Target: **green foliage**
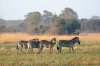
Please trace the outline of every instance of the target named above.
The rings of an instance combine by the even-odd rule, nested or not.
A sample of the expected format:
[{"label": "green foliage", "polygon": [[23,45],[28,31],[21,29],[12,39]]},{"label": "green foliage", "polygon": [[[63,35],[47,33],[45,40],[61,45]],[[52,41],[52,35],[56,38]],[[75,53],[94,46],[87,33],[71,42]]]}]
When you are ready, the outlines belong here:
[{"label": "green foliage", "polygon": [[27,16],[26,14],[26,19],[24,20],[26,24],[27,28],[27,30],[29,33],[33,33],[37,28],[36,28],[41,20],[41,14],[38,12],[31,12],[30,14],[29,12]]},{"label": "green foliage", "polygon": [[40,20],[41,16],[42,15],[38,12],[31,12],[30,14],[29,12],[27,16],[26,14],[26,17],[25,22],[30,26],[37,25]]},{"label": "green foliage", "polygon": [[80,24],[78,20],[72,20],[71,23],[72,32],[79,32],[80,28]]},{"label": "green foliage", "polygon": [[[80,24],[78,20],[79,19],[68,19],[68,20],[64,18],[61,17],[61,14],[58,19],[59,29],[59,34],[73,34],[75,32],[76,34],[77,31],[75,30],[80,30]],[[79,33],[79,32],[78,31],[78,33]]]},{"label": "green foliage", "polygon": [[0,18],[0,32],[4,32],[5,30],[5,23],[6,21]]},{"label": "green foliage", "polygon": [[[29,26],[28,30],[32,30],[30,31],[33,32],[37,34],[41,34],[45,32],[51,32],[49,33],[55,32],[52,27],[57,27],[54,29],[59,30],[57,31],[63,34],[71,34],[75,32],[75,30],[80,28],[80,26],[77,19],[78,17],[77,18],[77,13],[75,12],[70,8],[65,8],[59,16],[55,16],[55,15],[51,13],[53,12],[48,12],[50,11],[44,10],[44,12],[42,16],[39,12],[32,12],[27,15],[25,21],[27,25],[28,28]],[[59,26],[56,26],[57,25]]]},{"label": "green foliage", "polygon": [[[38,34],[42,34],[46,32],[53,32],[51,31],[50,30],[51,27],[54,23],[55,25],[56,18],[54,14],[51,14],[53,13],[46,10],[45,9],[43,15],[42,15],[38,12],[32,12],[27,15],[25,21],[27,26],[27,30],[28,30],[33,33]],[[48,28],[47,29],[47,27],[48,27]]]},{"label": "green foliage", "polygon": [[100,19],[94,18],[92,16],[92,19],[82,19],[80,20],[81,28],[81,32],[85,32],[94,33],[99,33],[100,31]]},{"label": "green foliage", "polygon": [[58,25],[61,26],[65,25],[66,23],[67,22],[63,19],[60,19],[59,17],[58,21]]},{"label": "green foliage", "polygon": [[[70,8],[65,8],[65,10],[63,10],[61,14],[60,14],[58,18],[59,30],[59,34],[73,34],[78,31],[75,30],[79,30],[80,28],[80,22],[79,24],[77,13],[75,12]],[[78,32],[78,33],[79,33],[80,32]]]},{"label": "green foliage", "polygon": [[77,35],[81,32],[88,33],[86,32],[99,33],[100,31],[100,18],[98,16],[94,16],[90,18],[92,19],[78,19],[78,15],[77,14],[73,9],[69,8],[65,8],[59,15],[53,14],[54,13],[47,11],[49,10],[44,10],[42,15],[40,12],[32,12],[28,13],[25,17],[26,17],[25,20],[8,20],[0,19],[0,32],[26,32],[34,34],[70,34],[68,35],[73,34],[77,34]]},{"label": "green foliage", "polygon": [[61,18],[65,19],[65,20],[78,19],[77,13],[72,9],[70,8],[65,8],[59,16]]}]

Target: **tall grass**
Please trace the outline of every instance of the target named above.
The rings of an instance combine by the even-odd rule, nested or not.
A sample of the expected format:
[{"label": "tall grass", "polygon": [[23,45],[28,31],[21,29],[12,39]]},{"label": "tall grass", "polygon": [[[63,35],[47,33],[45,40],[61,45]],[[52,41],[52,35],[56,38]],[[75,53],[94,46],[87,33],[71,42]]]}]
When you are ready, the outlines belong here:
[{"label": "tall grass", "polygon": [[62,53],[60,54],[57,53],[56,46],[54,47],[54,51],[51,55],[49,52],[49,49],[44,48],[41,54],[37,54],[38,49],[34,49],[34,53],[30,53],[30,54],[25,50],[24,49],[22,54],[21,51],[18,55],[16,52],[16,48],[15,50],[16,44],[0,44],[0,66],[100,66],[100,42],[81,42],[81,44],[80,45],[76,44],[74,48],[75,48],[75,53],[70,53],[69,55],[68,50],[68,48],[64,48],[62,49]]},{"label": "tall grass", "polygon": [[0,34],[0,44],[1,42],[0,47],[0,66],[92,66],[90,65],[95,66],[100,66],[100,38],[99,40],[100,36],[100,35],[95,35],[81,36],[83,35],[78,36],[80,39],[81,43],[80,45],[76,44],[74,48],[75,48],[75,53],[70,53],[69,55],[68,50],[68,48],[64,48],[62,49],[62,53],[60,54],[57,53],[56,46],[54,47],[54,51],[51,55],[49,52],[49,49],[44,48],[42,53],[41,54],[37,54],[38,49],[34,49],[34,52],[36,53],[30,53],[30,54],[25,50],[24,49],[22,54],[21,51],[18,55],[16,52],[16,43],[8,43],[11,42],[18,42],[20,40],[29,40],[35,38],[39,38],[40,40],[45,39],[50,40],[54,37],[58,39],[57,40],[63,39],[68,40],[69,40],[76,36],[74,36],[60,35],[62,36],[56,35],[32,35],[24,33],[2,33],[4,34]]},{"label": "tall grass", "polygon": [[[29,40],[35,38],[39,38],[40,40],[45,39],[50,40],[54,37],[58,39],[57,40],[63,39],[68,40],[73,39],[71,38],[76,37],[74,36],[60,35],[32,35],[25,33],[4,33],[0,34],[0,43],[14,42],[18,42],[20,40]],[[91,35],[85,36],[79,35],[81,36],[77,36],[80,37],[81,42],[82,41],[100,41],[99,37],[100,39],[100,35]]]}]

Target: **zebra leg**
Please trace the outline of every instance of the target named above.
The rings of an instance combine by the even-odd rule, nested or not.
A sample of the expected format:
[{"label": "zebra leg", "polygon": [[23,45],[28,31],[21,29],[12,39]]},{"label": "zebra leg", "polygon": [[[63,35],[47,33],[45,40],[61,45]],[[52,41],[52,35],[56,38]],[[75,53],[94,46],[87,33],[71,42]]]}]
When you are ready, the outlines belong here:
[{"label": "zebra leg", "polygon": [[62,47],[61,46],[57,46],[58,53],[61,53]]},{"label": "zebra leg", "polygon": [[30,44],[29,42],[28,46],[27,51],[28,49],[28,53],[29,53],[33,52],[34,54],[33,48]]},{"label": "zebra leg", "polygon": [[74,54],[74,48],[72,46],[72,50]]},{"label": "zebra leg", "polygon": [[50,54],[51,52],[51,46],[50,48]]},{"label": "zebra leg", "polygon": [[59,47],[57,46],[58,54],[59,52]]},{"label": "zebra leg", "polygon": [[50,47],[50,53],[54,52],[53,51],[53,47]]},{"label": "zebra leg", "polygon": [[34,53],[34,48],[32,48],[32,52]]},{"label": "zebra leg", "polygon": [[52,47],[53,46],[49,45],[50,50],[50,54],[52,51]]},{"label": "zebra leg", "polygon": [[28,49],[27,50],[29,54],[30,52],[30,47],[28,45]]},{"label": "zebra leg", "polygon": [[28,53],[30,53],[30,48],[27,49]]},{"label": "zebra leg", "polygon": [[22,52],[22,47],[20,47],[20,51]]},{"label": "zebra leg", "polygon": [[61,54],[62,47],[60,47],[60,49],[59,50]]},{"label": "zebra leg", "polygon": [[71,47],[69,47],[69,54],[71,51]]},{"label": "zebra leg", "polygon": [[34,52],[32,46],[31,48],[31,52],[35,53]]},{"label": "zebra leg", "polygon": [[17,53],[18,55],[19,49],[18,44],[16,47]]},{"label": "zebra leg", "polygon": [[53,52],[53,46],[52,48],[52,54]]},{"label": "zebra leg", "polygon": [[19,47],[17,50],[17,55],[19,52]]},{"label": "zebra leg", "polygon": [[20,49],[17,49],[17,55],[19,50]]},{"label": "zebra leg", "polygon": [[34,54],[33,48],[31,46],[29,52],[32,53],[33,52]]},{"label": "zebra leg", "polygon": [[52,44],[52,51],[53,53],[53,48],[54,46]]},{"label": "zebra leg", "polygon": [[39,55],[42,50],[43,50],[44,46],[41,46],[39,49],[38,53]]}]

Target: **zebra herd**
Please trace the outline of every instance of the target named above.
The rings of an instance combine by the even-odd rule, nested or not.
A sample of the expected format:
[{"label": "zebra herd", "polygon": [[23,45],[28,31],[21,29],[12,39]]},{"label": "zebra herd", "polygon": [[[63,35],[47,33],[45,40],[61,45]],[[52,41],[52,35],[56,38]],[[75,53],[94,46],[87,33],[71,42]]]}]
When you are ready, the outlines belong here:
[{"label": "zebra herd", "polygon": [[53,51],[54,44],[55,46],[57,43],[57,46],[58,53],[61,53],[62,47],[69,47],[69,54],[71,50],[71,48],[74,53],[74,48],[73,47],[75,43],[81,44],[80,43],[79,37],[74,37],[73,39],[69,40],[60,40],[57,42],[56,38],[52,38],[50,41],[46,40],[40,40],[36,38],[34,39],[32,39],[28,41],[23,40],[19,41],[16,47],[17,51],[18,54],[20,50],[21,51],[21,53],[23,48],[28,50],[29,53],[34,52],[33,49],[34,48],[38,48],[39,51],[38,52],[38,53],[42,53],[41,52],[43,49],[45,47],[50,49],[50,53],[54,52]]}]

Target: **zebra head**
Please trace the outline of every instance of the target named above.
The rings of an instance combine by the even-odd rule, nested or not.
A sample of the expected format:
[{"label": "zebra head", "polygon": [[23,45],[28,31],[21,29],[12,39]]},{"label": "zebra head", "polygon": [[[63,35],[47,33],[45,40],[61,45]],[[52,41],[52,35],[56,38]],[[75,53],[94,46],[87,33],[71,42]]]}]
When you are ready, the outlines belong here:
[{"label": "zebra head", "polygon": [[80,44],[80,42],[79,37],[76,37],[77,43]]},{"label": "zebra head", "polygon": [[56,38],[53,38],[51,41],[52,44],[56,44]]}]

